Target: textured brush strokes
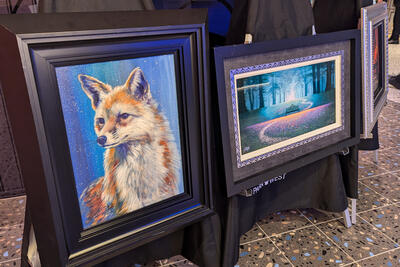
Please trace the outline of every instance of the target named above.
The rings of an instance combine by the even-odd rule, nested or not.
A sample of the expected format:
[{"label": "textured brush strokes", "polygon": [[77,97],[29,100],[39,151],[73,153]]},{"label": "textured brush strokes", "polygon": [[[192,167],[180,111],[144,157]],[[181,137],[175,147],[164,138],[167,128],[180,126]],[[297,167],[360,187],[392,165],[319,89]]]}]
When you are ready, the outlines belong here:
[{"label": "textured brush strokes", "polygon": [[[80,203],[83,227],[85,228],[155,203],[183,192],[183,185],[178,113],[174,61],[173,55],[159,56],[62,67],[56,68],[56,72],[75,179],[77,196],[82,198]],[[99,116],[104,119],[103,132],[99,127]],[[126,131],[115,130],[122,125]],[[107,136],[106,141],[98,140],[102,136]],[[106,127],[110,132],[106,133]]]}]

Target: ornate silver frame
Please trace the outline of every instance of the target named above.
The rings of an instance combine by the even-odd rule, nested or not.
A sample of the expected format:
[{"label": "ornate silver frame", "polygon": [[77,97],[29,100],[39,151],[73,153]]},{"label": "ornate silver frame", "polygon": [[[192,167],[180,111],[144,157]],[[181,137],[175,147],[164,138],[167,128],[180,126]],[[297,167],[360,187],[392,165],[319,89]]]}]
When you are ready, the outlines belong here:
[{"label": "ornate silver frame", "polygon": [[[388,90],[388,19],[387,4],[383,2],[381,3],[366,7],[361,9],[361,16],[362,22],[361,26],[362,34],[362,131],[360,137],[363,138],[371,138],[372,136],[371,132],[377,121],[379,115],[387,100]],[[383,64],[384,78],[382,84],[384,88],[383,94],[379,99],[377,103],[375,103],[372,82],[372,64],[373,46],[372,39],[374,26],[382,22],[383,22],[384,37],[383,44],[383,52],[382,54],[384,58]]]}]

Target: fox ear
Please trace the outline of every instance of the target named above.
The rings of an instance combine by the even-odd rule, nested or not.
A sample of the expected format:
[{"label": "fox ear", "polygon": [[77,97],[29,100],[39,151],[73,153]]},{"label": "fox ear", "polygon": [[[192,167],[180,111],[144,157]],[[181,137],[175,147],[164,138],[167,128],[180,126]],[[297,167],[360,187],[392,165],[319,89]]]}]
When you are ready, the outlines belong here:
[{"label": "fox ear", "polygon": [[81,84],[83,90],[86,94],[91,100],[93,109],[96,109],[98,105],[104,97],[106,95],[110,92],[110,90],[109,86],[94,78],[90,76],[79,74],[78,78]]},{"label": "fox ear", "polygon": [[139,68],[135,68],[131,73],[128,78],[125,84],[126,87],[128,91],[135,99],[139,101],[143,101],[147,100],[151,98],[150,88],[148,83],[145,79],[143,71]]}]

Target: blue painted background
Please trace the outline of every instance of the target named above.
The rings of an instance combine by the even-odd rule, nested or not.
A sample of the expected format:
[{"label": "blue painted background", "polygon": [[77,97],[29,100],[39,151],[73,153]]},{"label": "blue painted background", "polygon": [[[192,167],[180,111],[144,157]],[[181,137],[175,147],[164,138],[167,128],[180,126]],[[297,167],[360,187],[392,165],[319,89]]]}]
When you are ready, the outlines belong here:
[{"label": "blue painted background", "polygon": [[[159,56],[113,61],[61,67],[56,67],[56,73],[67,134],[75,179],[77,193],[79,197],[83,191],[91,182],[104,175],[103,160],[103,156],[105,149],[99,146],[96,141],[97,137],[94,130],[94,117],[95,113],[91,105],[91,101],[83,91],[80,83],[78,79],[78,74],[86,74],[112,86],[123,85],[131,72],[134,68],[139,67],[143,70],[146,79],[149,83],[152,96],[158,103],[160,109],[168,120],[177,145],[178,151],[181,152],[179,128],[174,59],[173,55],[163,55]],[[85,223],[86,211],[81,207],[82,222],[85,229],[87,226]],[[182,170],[179,176],[180,180],[179,189],[183,193],[183,187]]]}]

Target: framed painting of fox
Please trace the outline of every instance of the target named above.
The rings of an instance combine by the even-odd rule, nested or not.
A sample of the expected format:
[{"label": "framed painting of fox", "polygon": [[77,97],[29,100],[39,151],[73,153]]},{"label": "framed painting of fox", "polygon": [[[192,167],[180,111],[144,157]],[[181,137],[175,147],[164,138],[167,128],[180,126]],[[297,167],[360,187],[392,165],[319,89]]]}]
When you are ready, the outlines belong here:
[{"label": "framed painting of fox", "polygon": [[[10,16],[0,19],[0,40],[9,50],[2,50],[1,55],[10,66],[1,65],[3,94],[11,122],[22,174],[24,178],[32,221],[35,230],[41,261],[44,266],[70,266],[93,265],[159,238],[212,214],[211,190],[210,131],[206,38],[206,10],[186,11],[125,12],[117,13],[59,14],[28,16],[18,20]],[[19,110],[12,108],[22,101],[24,107]],[[49,19],[55,22],[51,25],[42,22]],[[151,25],[146,24],[150,17]],[[30,25],[43,25],[34,28]]]}]

